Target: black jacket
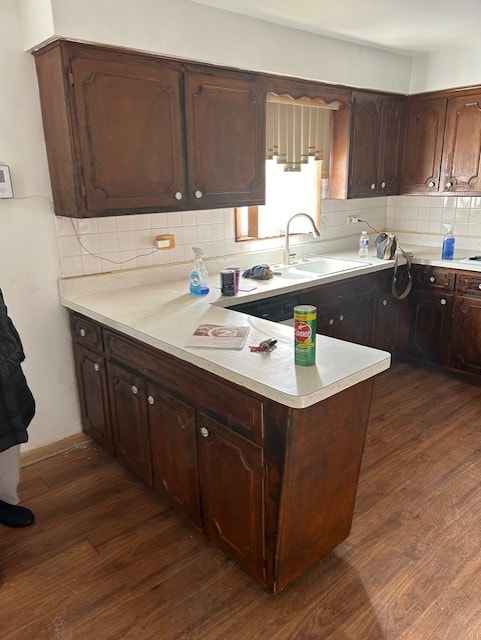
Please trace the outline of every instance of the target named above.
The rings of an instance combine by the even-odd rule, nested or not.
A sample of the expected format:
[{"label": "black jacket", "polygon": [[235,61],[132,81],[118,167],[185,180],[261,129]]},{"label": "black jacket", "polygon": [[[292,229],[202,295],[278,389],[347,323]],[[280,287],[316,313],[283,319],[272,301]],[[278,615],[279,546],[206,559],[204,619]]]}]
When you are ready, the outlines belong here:
[{"label": "black jacket", "polygon": [[18,444],[28,441],[27,428],[35,414],[35,403],[21,368],[21,364],[25,357],[20,337],[12,321],[9,317],[2,293],[0,288],[0,452]]}]

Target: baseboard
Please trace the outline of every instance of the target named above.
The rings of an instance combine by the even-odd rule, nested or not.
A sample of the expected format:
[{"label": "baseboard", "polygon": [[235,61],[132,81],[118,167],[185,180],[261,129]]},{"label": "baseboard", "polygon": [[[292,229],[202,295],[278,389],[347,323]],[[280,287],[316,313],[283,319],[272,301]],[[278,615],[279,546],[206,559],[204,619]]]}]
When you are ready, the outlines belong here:
[{"label": "baseboard", "polygon": [[79,433],[65,438],[48,445],[31,450],[21,454],[21,466],[25,467],[40,461],[47,459],[60,453],[63,453],[91,441],[89,437],[83,433]]}]

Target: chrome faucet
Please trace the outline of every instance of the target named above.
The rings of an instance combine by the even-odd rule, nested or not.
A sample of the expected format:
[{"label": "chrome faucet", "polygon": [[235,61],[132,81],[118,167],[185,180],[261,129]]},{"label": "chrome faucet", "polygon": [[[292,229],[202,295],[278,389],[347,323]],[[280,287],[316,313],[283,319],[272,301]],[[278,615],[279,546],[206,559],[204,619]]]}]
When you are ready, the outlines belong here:
[{"label": "chrome faucet", "polygon": [[320,236],[320,232],[315,223],[313,219],[309,214],[303,213],[294,214],[288,221],[286,229],[285,246],[284,264],[289,265],[291,258],[297,254],[291,254],[289,246],[289,232],[290,224],[295,218],[300,217],[306,217],[310,222],[312,226],[312,232],[315,238]]}]

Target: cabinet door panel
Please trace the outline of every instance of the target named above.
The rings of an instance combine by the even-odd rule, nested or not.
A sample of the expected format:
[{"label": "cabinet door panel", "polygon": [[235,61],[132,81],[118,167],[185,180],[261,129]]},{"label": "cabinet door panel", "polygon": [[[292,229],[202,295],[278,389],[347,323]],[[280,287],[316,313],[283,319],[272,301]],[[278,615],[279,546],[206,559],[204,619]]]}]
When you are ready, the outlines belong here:
[{"label": "cabinet door panel", "polygon": [[453,298],[452,294],[443,294],[427,292],[421,292],[411,295],[411,305],[412,311],[408,350],[409,354],[418,359],[440,364],[445,364],[447,359],[447,347],[451,322],[452,304]]},{"label": "cabinet door panel", "polygon": [[82,424],[84,432],[110,453],[113,454],[114,450],[110,422],[110,417],[105,359],[102,355],[80,345],[74,343],[74,355]]},{"label": "cabinet door panel", "polygon": [[80,142],[80,149],[85,185],[87,209],[94,212],[116,209],[138,209],[182,203],[174,197],[176,192],[185,193],[179,89],[180,76],[176,71],[156,66],[77,58],[72,63]]},{"label": "cabinet door panel", "polygon": [[443,182],[440,190],[450,192],[463,192],[468,193],[481,192],[481,94],[477,95],[450,99],[448,103],[444,150],[443,155]]},{"label": "cabinet door panel", "polygon": [[262,204],[265,196],[265,94],[255,82],[235,78],[185,73],[185,100],[188,156],[189,198],[192,203],[198,202],[201,207],[223,205]]},{"label": "cabinet door panel", "polygon": [[335,307],[329,310],[322,312],[318,315],[317,326],[317,333],[359,344],[369,345],[371,340],[373,315],[373,302],[370,298],[358,302]]},{"label": "cabinet door panel", "polygon": [[151,485],[152,479],[148,425],[147,398],[145,383],[138,376],[125,369],[109,362],[109,380],[115,448],[118,458],[122,461],[138,475]]},{"label": "cabinet door panel", "polygon": [[400,356],[404,355],[406,347],[409,328],[409,305],[407,300],[400,300],[396,299],[390,294],[382,294],[375,301],[372,347],[390,352],[394,356]]},{"label": "cabinet door panel", "polygon": [[481,375],[481,299],[462,297],[457,297],[454,307],[449,362],[451,367],[475,374]]},{"label": "cabinet door panel", "polygon": [[353,121],[351,137],[351,149],[349,187],[349,197],[370,196],[376,195],[378,171],[379,141],[382,101],[376,97],[361,95],[355,95],[353,109]]},{"label": "cabinet door panel", "polygon": [[401,189],[401,193],[436,193],[439,189],[440,175],[447,101],[446,99],[433,99],[431,100],[411,100],[408,107],[408,126],[403,168],[403,175]]},{"label": "cabinet door panel", "polygon": [[204,414],[200,412],[198,426],[201,431],[198,438],[200,474],[203,516],[203,525],[207,535],[232,556],[240,565],[253,575],[262,580],[264,573],[264,501],[263,478],[263,454],[260,448],[227,429]]},{"label": "cabinet door panel", "polygon": [[378,183],[378,193],[386,195],[399,194],[402,155],[402,151],[405,117],[405,102],[397,100],[383,100],[381,116],[381,125],[379,145]]},{"label": "cabinet door panel", "polygon": [[148,391],[148,397],[153,479],[153,485],[156,490],[168,496],[196,525],[200,527],[200,512],[198,486],[198,475],[195,412],[194,408],[184,403],[154,386],[149,384]]}]

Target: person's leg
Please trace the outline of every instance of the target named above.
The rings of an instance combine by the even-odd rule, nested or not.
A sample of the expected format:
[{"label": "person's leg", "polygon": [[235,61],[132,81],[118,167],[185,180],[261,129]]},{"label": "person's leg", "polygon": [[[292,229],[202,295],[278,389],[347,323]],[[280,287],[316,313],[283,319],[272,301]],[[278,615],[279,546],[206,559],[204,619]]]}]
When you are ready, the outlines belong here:
[{"label": "person's leg", "polygon": [[20,444],[0,453],[0,524],[11,527],[24,527],[33,524],[34,520],[34,514],[28,509],[18,505],[18,495],[17,490],[20,477]]},{"label": "person's leg", "polygon": [[0,500],[15,505],[19,502],[17,490],[20,478],[20,444],[0,453]]}]

